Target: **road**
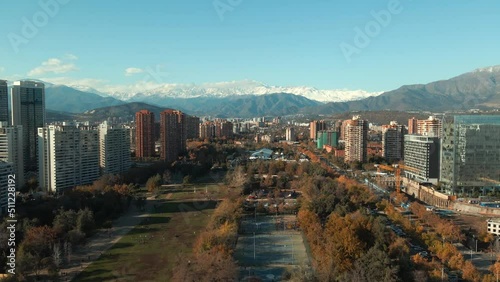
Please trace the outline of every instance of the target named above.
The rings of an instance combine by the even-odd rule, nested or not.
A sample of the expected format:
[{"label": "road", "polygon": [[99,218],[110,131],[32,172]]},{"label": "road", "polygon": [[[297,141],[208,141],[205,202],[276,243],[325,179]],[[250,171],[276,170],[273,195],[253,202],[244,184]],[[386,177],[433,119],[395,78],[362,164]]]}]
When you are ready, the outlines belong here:
[{"label": "road", "polygon": [[480,272],[485,273],[489,273],[489,268],[492,264],[492,260],[495,260],[496,256],[494,253],[477,252],[473,251],[471,252],[471,250],[460,243],[454,243],[453,245],[461,252],[465,260],[471,260],[471,255],[472,253],[472,262]]}]

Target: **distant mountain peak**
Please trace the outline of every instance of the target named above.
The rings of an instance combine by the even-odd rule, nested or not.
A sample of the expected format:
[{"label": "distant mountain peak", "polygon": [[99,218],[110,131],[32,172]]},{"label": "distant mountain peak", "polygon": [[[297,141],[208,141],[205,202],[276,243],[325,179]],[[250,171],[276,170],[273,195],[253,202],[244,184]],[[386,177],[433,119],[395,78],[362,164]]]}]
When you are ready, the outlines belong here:
[{"label": "distant mountain peak", "polygon": [[483,72],[493,73],[500,72],[500,65],[495,65],[497,66],[492,66],[481,68],[479,68],[473,71],[474,73]]},{"label": "distant mountain peak", "polygon": [[145,90],[139,93],[133,91],[108,93],[111,96],[126,101],[142,101],[145,99],[152,99],[159,100],[169,98],[195,98],[208,97],[217,98],[246,95],[261,95],[277,93],[285,93],[294,94],[312,100],[323,102],[360,100],[364,98],[381,94],[383,92],[370,92],[362,90],[333,89],[325,90],[307,86],[277,86],[267,85],[261,82],[249,79],[244,80],[193,84],[195,83],[185,84],[164,84],[153,89]]}]

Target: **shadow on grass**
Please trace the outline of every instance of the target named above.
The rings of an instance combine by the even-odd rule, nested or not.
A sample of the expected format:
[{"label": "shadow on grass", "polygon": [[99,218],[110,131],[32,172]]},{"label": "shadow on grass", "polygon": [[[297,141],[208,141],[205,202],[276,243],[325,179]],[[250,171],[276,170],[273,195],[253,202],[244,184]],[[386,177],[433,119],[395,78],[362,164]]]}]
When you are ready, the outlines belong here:
[{"label": "shadow on grass", "polygon": [[70,281],[76,282],[76,281],[80,282],[84,282],[105,281],[111,281],[116,279],[119,278],[115,276],[109,271],[101,269],[98,269],[89,271],[86,270],[82,272],[72,280]]},{"label": "shadow on grass", "polygon": [[113,260],[117,260],[119,258],[120,254],[116,254],[110,253],[108,252],[114,249],[112,246],[106,253],[102,254],[96,262],[99,263],[103,262],[104,260],[108,260],[112,261]]},{"label": "shadow on grass", "polygon": [[206,201],[203,200],[199,201],[188,201],[180,202],[182,201],[171,202],[167,202],[153,209],[153,214],[160,213],[173,213],[182,212],[201,211],[215,208],[217,204],[217,201],[212,201],[208,200]]},{"label": "shadow on grass", "polygon": [[126,248],[134,246],[134,244],[130,243],[126,243],[118,242],[114,244],[111,248],[111,250],[116,249]]}]

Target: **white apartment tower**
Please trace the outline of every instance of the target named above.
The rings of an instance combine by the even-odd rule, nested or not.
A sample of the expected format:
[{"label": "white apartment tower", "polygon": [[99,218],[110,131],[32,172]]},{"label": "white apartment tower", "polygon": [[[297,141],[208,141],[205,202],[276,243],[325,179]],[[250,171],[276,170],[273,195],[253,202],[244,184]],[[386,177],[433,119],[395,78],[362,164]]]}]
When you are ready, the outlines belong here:
[{"label": "white apartment tower", "polygon": [[103,174],[117,174],[125,172],[131,167],[130,138],[130,130],[126,128],[115,128],[107,124],[107,122],[103,122],[99,127],[99,161],[101,170]]},{"label": "white apartment tower", "polygon": [[345,161],[350,162],[358,161],[361,162],[367,162],[367,144],[368,126],[368,122],[364,120],[359,116],[355,116],[350,120],[346,120],[344,129],[345,131]]},{"label": "white apartment tower", "polygon": [[39,171],[39,183],[45,191],[59,193],[65,190],[80,185],[90,184],[95,180],[99,178],[99,156],[98,133],[94,130],[79,130],[76,126],[63,124],[64,125],[53,125],[38,129]]},{"label": "white apartment tower", "polygon": [[295,131],[293,127],[289,127],[287,128],[286,129],[286,141],[294,141],[296,140]]},{"label": "white apartment tower", "polygon": [[25,183],[24,174],[23,144],[23,133],[22,126],[7,126],[7,122],[0,122],[0,161],[11,162],[13,165],[14,172],[16,176],[16,186],[20,188]]}]

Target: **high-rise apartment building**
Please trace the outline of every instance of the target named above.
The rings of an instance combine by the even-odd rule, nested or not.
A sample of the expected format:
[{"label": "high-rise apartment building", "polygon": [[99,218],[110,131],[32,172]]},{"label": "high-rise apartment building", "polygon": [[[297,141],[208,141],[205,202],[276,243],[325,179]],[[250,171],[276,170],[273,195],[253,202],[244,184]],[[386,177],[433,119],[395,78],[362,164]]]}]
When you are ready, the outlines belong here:
[{"label": "high-rise apartment building", "polygon": [[404,137],[406,133],[406,128],[402,125],[398,125],[396,121],[391,121],[389,125],[382,125],[382,151],[383,157],[387,160],[392,162],[401,160],[403,159],[404,141]]},{"label": "high-rise apartment building", "polygon": [[60,193],[66,189],[70,189],[80,185],[90,184],[94,181],[99,178],[99,139],[97,130],[79,130],[76,126],[63,124],[64,125],[52,125],[38,129],[39,171],[38,175],[39,179],[39,184],[46,192],[55,192]]},{"label": "high-rise apartment building", "polygon": [[418,134],[418,130],[417,123],[418,120],[414,117],[412,117],[412,118],[408,120],[408,134]]},{"label": "high-rise apartment building", "polygon": [[458,115],[444,120],[443,127],[443,133],[441,147],[441,166],[440,181],[448,192],[454,194],[464,193],[466,194],[473,191],[480,192],[480,189],[486,188],[499,187],[498,182],[500,179],[500,116],[496,115]]},{"label": "high-rise apartment building", "polygon": [[172,162],[178,159],[179,154],[181,154],[186,148],[186,144],[185,119],[185,114],[180,111],[174,110],[170,110],[161,111],[160,118],[160,151],[161,159],[167,162]]},{"label": "high-rise apartment building", "polygon": [[210,139],[215,137],[215,124],[211,122],[207,121],[199,125],[199,137],[202,139]]},{"label": "high-rise apartment building", "polygon": [[0,160],[7,162],[9,162],[13,164],[14,173],[16,174],[16,182],[18,188],[25,184],[24,171],[23,146],[23,137],[22,126],[7,126],[7,122],[3,121],[5,122],[0,122]]},{"label": "high-rise apartment building", "polygon": [[216,127],[216,136],[214,137],[221,138],[231,138],[233,134],[233,123],[232,123],[228,121],[220,121],[215,123]]},{"label": "high-rise apartment building", "polygon": [[99,162],[102,174],[117,174],[125,172],[130,169],[131,165],[130,146],[130,132],[127,128],[114,127],[110,125],[106,121],[99,125]]},{"label": "high-rise apartment building", "polygon": [[187,139],[195,139],[200,137],[200,118],[195,116],[191,116],[187,115],[186,118],[186,135]]},{"label": "high-rise apartment building", "polygon": [[36,143],[39,127],[44,127],[45,121],[45,88],[43,83],[31,81],[16,81],[13,85],[11,95],[11,113],[12,117],[11,124],[15,126],[22,125],[23,129],[23,148],[25,172],[30,171],[36,171],[37,157],[38,152]]},{"label": "high-rise apartment building", "polygon": [[324,120],[316,121],[317,120],[310,122],[310,139],[316,140],[318,131],[325,130],[327,129],[327,125],[325,121]]},{"label": "high-rise apartment building", "polygon": [[[7,162],[0,160],[0,214],[4,214],[7,213],[8,203],[8,199],[9,187],[15,187],[18,189],[17,179],[12,179],[12,175],[14,175],[14,171],[13,164],[9,162]],[[9,178],[15,182],[14,185],[9,185]]]},{"label": "high-rise apartment building", "polygon": [[290,127],[286,128],[286,141],[296,141],[295,130],[293,127]]},{"label": "high-rise apartment building", "polygon": [[136,128],[135,138],[136,148],[135,153],[137,158],[147,158],[155,156],[155,122],[154,113],[147,110],[142,110],[138,112],[137,111],[135,120]]},{"label": "high-rise apartment building", "polygon": [[8,88],[7,81],[4,80],[0,80],[0,122],[9,122],[9,116],[8,97]]},{"label": "high-rise apartment building", "polygon": [[405,165],[414,169],[405,171],[406,175],[411,179],[421,182],[428,182],[436,184],[439,177],[440,141],[438,137],[434,136],[412,135],[404,135],[404,159]]},{"label": "high-rise apartment building", "polygon": [[225,120],[217,120],[215,121],[207,121],[199,125],[199,137],[203,139],[220,138],[231,138],[234,133],[234,127],[233,123]]},{"label": "high-rise apartment building", "polygon": [[441,137],[442,121],[433,116],[431,116],[426,120],[418,120],[417,123],[417,134],[421,135],[430,136],[434,136]]},{"label": "high-rise apartment building", "polygon": [[367,160],[367,147],[368,125],[368,121],[364,120],[359,116],[354,116],[351,120],[347,120],[345,124],[345,161],[348,162],[355,162],[353,161],[366,162]]}]

